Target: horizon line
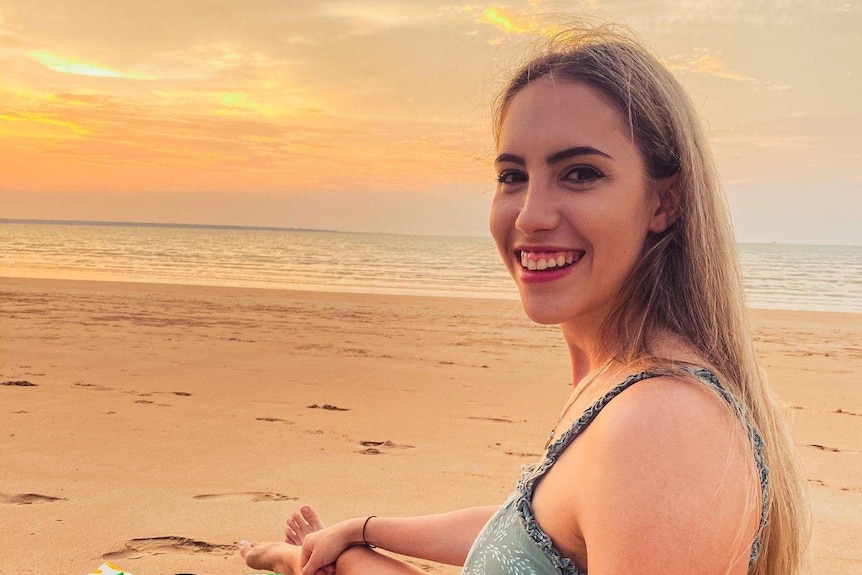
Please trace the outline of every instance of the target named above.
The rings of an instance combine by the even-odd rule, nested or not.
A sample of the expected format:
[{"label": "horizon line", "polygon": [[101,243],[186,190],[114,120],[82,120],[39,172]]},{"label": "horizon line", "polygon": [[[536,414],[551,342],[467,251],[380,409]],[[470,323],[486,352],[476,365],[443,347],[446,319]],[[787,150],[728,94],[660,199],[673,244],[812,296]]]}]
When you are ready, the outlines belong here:
[{"label": "horizon line", "polygon": [[195,229],[215,229],[238,230],[312,232],[324,233],[347,234],[395,235],[400,236],[435,237],[452,237],[477,238],[486,236],[474,236],[460,235],[456,236],[436,234],[410,234],[395,232],[367,231],[349,231],[321,228],[286,227],[274,226],[264,226],[229,224],[180,223],[160,222],[109,221],[97,220],[69,220],[47,219],[7,218],[0,218],[0,224],[32,224],[55,225],[92,226],[111,227],[109,226],[127,227],[170,228]]},{"label": "horizon line", "polygon": [[228,224],[209,224],[187,223],[153,222],[82,220],[27,219],[11,218],[0,218],[0,224],[27,224],[99,226],[144,227],[167,228],[183,228],[252,230],[275,231],[300,231],[334,233],[346,233],[338,230],[326,229],[268,226],[255,226]]},{"label": "horizon line", "polygon": [[[321,233],[350,234],[399,235],[426,237],[453,237],[476,238],[487,236],[479,236],[427,234],[409,234],[393,232],[348,231],[322,228],[313,228],[224,224],[180,223],[88,220],[66,220],[44,219],[10,218],[0,218],[0,224],[22,224],[65,225],[107,227],[112,226],[127,227],[202,229],[274,231],[315,232]],[[770,245],[769,244],[791,246],[795,245],[808,246],[843,247],[862,247],[862,244],[801,243],[795,242],[788,243],[776,241],[743,241],[735,240],[736,244]]]}]

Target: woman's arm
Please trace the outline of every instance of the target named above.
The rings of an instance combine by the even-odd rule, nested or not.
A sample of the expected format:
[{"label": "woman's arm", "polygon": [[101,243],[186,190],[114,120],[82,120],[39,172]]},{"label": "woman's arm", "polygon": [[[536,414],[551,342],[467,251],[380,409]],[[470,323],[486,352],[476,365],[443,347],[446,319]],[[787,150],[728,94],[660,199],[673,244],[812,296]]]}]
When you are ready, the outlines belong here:
[{"label": "woman's arm", "polygon": [[[304,540],[301,563],[303,575],[312,575],[319,569],[334,562],[343,551],[352,546],[366,543],[403,555],[453,565],[463,565],[470,548],[484,525],[498,507],[474,507],[442,514],[414,517],[391,518],[387,517],[373,517],[366,523],[366,518],[353,518],[308,535]],[[363,541],[363,527],[365,527],[365,541]]]},{"label": "woman's arm", "polygon": [[587,549],[590,573],[597,575],[625,575],[714,573],[745,574],[761,510],[760,489],[752,449],[741,423],[720,398],[704,388],[666,378],[657,378],[636,385],[613,401],[589,428],[589,442],[584,443],[583,459],[594,463],[583,469],[583,483],[574,512]]}]

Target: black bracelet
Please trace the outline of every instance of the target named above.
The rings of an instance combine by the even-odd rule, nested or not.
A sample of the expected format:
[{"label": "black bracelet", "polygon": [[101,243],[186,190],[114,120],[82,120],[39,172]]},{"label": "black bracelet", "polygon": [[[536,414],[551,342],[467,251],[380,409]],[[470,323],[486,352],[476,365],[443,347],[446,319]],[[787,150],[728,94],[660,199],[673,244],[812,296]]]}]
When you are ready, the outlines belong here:
[{"label": "black bracelet", "polygon": [[372,515],[367,517],[363,525],[362,532],[362,539],[365,546],[372,549],[378,547],[367,542],[366,536],[366,529],[369,522],[371,518],[377,517]]}]

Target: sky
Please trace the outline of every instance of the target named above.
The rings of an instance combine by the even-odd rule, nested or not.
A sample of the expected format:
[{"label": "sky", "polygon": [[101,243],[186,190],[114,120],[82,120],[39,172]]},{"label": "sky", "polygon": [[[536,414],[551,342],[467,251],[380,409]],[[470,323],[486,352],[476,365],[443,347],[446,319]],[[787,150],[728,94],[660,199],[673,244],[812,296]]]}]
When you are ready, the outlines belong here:
[{"label": "sky", "polygon": [[186,223],[288,227],[441,235],[487,235],[487,213],[494,190],[492,112],[494,97],[511,72],[547,38],[575,17],[619,22],[634,29],[685,85],[703,118],[729,201],[739,241],[862,245],[862,1],[720,0],[585,0],[450,4],[429,0],[328,1],[292,0],[0,0],[0,218]]}]

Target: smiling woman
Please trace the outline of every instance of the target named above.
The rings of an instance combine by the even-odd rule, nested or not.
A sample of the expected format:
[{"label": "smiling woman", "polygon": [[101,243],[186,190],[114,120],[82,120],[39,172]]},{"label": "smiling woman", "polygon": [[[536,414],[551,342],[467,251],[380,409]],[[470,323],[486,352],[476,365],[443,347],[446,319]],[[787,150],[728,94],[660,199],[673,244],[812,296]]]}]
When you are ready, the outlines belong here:
[{"label": "smiling woman", "polygon": [[415,568],[372,550],[376,547],[411,556],[463,566],[465,575],[544,574],[593,575],[654,574],[794,575],[802,572],[808,526],[792,442],[758,368],[746,319],[738,261],[723,197],[699,122],[685,93],[670,73],[629,35],[605,27],[561,35],[550,52],[531,61],[516,74],[500,100],[496,137],[498,183],[489,223],[503,261],[518,287],[525,312],[536,323],[560,325],[571,359],[573,390],[552,430],[542,459],[526,472],[502,507],[477,507],[440,515],[409,518],[356,518],[325,528],[308,506],[288,520],[285,543],[240,545],[248,565],[288,573],[418,573]]},{"label": "smiling woman", "polygon": [[[541,324],[560,324],[572,320],[583,329],[596,330],[609,312],[612,300],[621,290],[626,277],[640,257],[647,233],[662,233],[670,224],[669,212],[659,204],[659,191],[666,197],[670,181],[664,182],[661,190],[648,190],[643,160],[620,117],[601,92],[584,83],[556,82],[548,75],[525,88],[509,103],[499,136],[497,164],[499,175],[499,189],[492,206],[490,226],[502,257],[519,288],[527,316]],[[556,260],[562,256],[567,265],[557,267]]]}]

